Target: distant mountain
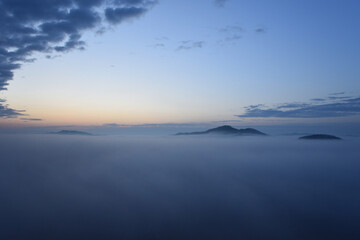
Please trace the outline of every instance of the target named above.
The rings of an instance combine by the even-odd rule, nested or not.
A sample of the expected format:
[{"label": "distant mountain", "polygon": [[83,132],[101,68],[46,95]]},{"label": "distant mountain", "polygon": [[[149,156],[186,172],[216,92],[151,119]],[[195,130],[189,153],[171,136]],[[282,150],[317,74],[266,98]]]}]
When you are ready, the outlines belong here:
[{"label": "distant mountain", "polygon": [[252,128],[238,129],[232,127],[228,125],[224,125],[216,128],[210,129],[206,131],[198,132],[178,133],[175,135],[197,135],[212,134],[225,135],[250,136],[254,135],[263,136],[268,135],[264,133]]},{"label": "distant mountain", "polygon": [[325,134],[315,134],[313,135],[309,135],[301,137],[298,139],[313,140],[340,140],[342,139],[336,136]]},{"label": "distant mountain", "polygon": [[50,133],[52,134],[67,135],[85,135],[89,136],[93,134],[91,134],[86,132],[81,131],[69,130],[61,130],[61,131]]}]

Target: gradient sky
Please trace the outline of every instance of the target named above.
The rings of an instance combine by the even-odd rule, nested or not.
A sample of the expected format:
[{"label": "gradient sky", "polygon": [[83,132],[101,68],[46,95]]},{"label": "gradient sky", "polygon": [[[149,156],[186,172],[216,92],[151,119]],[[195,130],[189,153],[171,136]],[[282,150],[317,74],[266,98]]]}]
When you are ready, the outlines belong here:
[{"label": "gradient sky", "polygon": [[[117,25],[103,24],[102,34],[98,33],[99,27],[84,31],[81,39],[86,42],[85,49],[56,53],[32,52],[30,57],[38,60],[22,64],[21,68],[14,70],[14,76],[5,90],[0,91],[0,99],[6,99],[7,108],[26,111],[23,116],[5,116],[0,119],[1,125],[59,125],[63,124],[94,125],[108,123],[128,124],[206,122],[245,119],[249,121],[260,118],[265,122],[284,119],[302,121],[325,119],[331,121],[357,121],[360,110],[360,54],[359,1],[339,0],[316,1],[312,0],[293,1],[283,0],[239,0],[217,1],[205,0],[189,1],[162,0],[151,6],[145,14],[135,18],[129,18]],[[279,107],[290,103],[295,105],[283,108]],[[303,115],[304,110],[311,114]],[[327,110],[323,115],[324,105]]]}]

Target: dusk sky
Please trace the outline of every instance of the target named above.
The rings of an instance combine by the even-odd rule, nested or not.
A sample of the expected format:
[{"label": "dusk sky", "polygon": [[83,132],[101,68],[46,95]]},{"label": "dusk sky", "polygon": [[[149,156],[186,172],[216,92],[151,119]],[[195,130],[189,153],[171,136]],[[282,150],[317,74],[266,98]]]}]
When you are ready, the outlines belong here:
[{"label": "dusk sky", "polygon": [[167,240],[260,240],[275,239],[308,240],[360,240],[360,0],[0,0],[0,240],[142,240],[146,239]]},{"label": "dusk sky", "polygon": [[[27,0],[0,0],[0,88],[0,126],[97,125],[110,123],[125,124],[166,123],[198,123],[218,121],[228,121],[265,124],[291,122],[358,122],[360,110],[360,41],[359,16],[360,3],[354,0],[300,1],[274,0],[240,0],[216,1],[206,0],[188,1],[162,0],[158,1],[136,0],[101,0],[31,1],[32,8]],[[51,6],[50,12],[43,11]]]}]

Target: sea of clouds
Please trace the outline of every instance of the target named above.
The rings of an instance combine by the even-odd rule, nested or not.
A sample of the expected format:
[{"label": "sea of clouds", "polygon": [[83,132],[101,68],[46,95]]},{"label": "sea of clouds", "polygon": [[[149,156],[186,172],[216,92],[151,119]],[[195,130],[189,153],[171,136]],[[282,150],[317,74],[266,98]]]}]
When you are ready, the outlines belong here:
[{"label": "sea of clouds", "polygon": [[39,240],[100,239],[360,239],[360,138],[349,138],[339,141],[301,141],[294,137],[219,137],[131,136],[77,136],[1,134],[0,142],[0,239],[23,240],[35,239]]}]

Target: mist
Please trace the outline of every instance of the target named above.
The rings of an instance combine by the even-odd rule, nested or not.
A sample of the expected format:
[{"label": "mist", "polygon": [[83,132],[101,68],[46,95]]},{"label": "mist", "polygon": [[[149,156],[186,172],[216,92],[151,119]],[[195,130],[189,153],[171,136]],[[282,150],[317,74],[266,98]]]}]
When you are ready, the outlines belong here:
[{"label": "mist", "polygon": [[216,137],[134,136],[130,137],[116,136],[77,136],[2,134],[0,138],[0,238],[17,240],[24,239],[170,239],[359,239],[360,235],[360,144],[360,139],[348,137],[341,141],[302,141],[294,137]]}]

